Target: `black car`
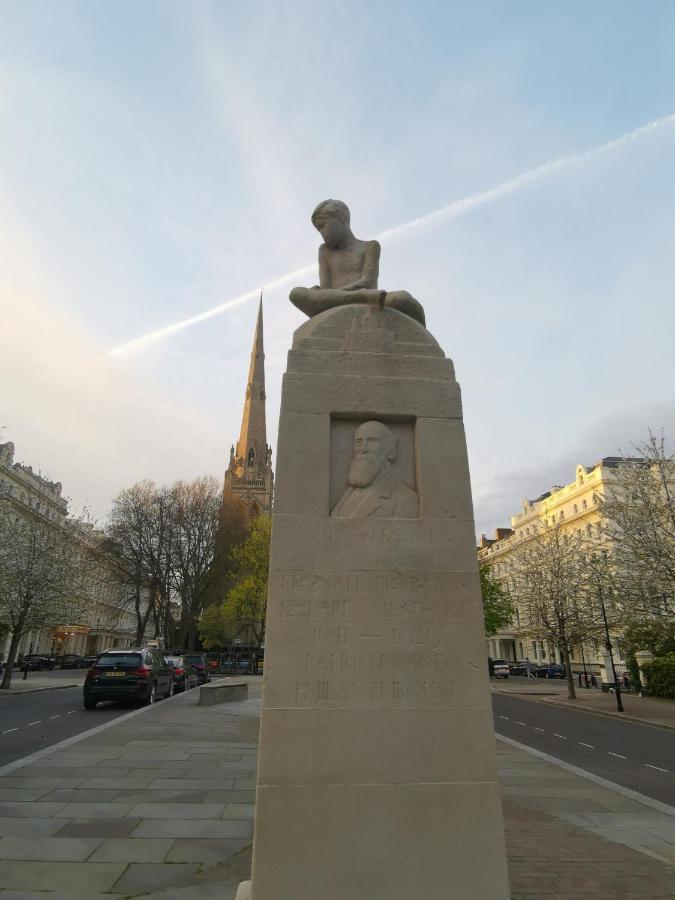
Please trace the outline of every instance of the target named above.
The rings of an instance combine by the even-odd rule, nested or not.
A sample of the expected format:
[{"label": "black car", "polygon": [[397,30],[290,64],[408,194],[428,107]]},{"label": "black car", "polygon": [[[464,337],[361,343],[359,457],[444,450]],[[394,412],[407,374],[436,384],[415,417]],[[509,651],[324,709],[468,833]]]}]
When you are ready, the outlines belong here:
[{"label": "black car", "polygon": [[172,671],[159,651],[154,648],[107,651],[99,656],[94,665],[87,673],[83,690],[83,700],[85,709],[94,709],[100,700],[135,700],[144,704],[153,704],[156,700],[173,695],[174,685]]},{"label": "black car", "polygon": [[188,657],[175,655],[165,657],[166,662],[172,671],[174,687],[175,693],[187,691],[198,685],[199,681],[198,673],[194,666],[189,661]]},{"label": "black car", "polygon": [[198,677],[198,682],[200,685],[210,681],[205,655],[198,653],[188,653],[182,655],[183,660],[191,665],[196,669]]},{"label": "black car", "polygon": [[84,667],[83,662],[85,658],[77,654],[65,654],[59,658],[59,664],[61,669],[78,669]]},{"label": "black car", "polygon": [[38,654],[28,654],[23,657],[21,664],[21,668],[29,671],[48,670],[53,670],[55,666],[56,662],[54,658]]}]

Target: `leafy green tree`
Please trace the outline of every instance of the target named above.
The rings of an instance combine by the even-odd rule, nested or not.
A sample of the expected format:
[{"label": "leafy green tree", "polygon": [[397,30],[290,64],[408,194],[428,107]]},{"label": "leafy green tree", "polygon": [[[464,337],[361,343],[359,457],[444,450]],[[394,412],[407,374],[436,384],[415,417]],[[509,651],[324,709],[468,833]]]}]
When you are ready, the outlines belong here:
[{"label": "leafy green tree", "polygon": [[234,549],[232,555],[238,568],[235,584],[228,593],[224,606],[225,614],[238,623],[240,628],[250,628],[259,647],[264,642],[265,633],[271,527],[271,521],[268,516],[260,515],[250,521],[248,537],[240,547]]},{"label": "leafy green tree", "polygon": [[514,607],[509,596],[498,580],[494,578],[489,566],[484,565],[480,567],[480,580],[483,604],[486,635],[491,636],[510,623],[514,615]]},{"label": "leafy green tree", "polygon": [[205,649],[210,650],[221,649],[229,645],[236,634],[239,627],[237,623],[227,611],[224,604],[217,604],[209,607],[202,612],[198,625],[199,636]]}]

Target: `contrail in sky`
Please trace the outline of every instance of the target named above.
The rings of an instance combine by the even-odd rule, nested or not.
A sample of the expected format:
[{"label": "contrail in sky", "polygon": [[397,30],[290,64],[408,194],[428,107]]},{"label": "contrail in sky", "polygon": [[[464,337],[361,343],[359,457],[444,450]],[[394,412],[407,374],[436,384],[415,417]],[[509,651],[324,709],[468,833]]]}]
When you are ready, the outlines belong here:
[{"label": "contrail in sky", "polygon": [[[515,193],[527,186],[561,170],[590,161],[640,140],[675,124],[675,113],[653,121],[626,134],[589,150],[559,158],[527,171],[492,188],[450,203],[428,214],[382,232],[377,237],[382,243],[410,236],[419,231],[458,217],[476,208]],[[221,314],[233,307],[258,297],[260,292],[260,286],[206,311],[148,333],[110,350],[110,356],[119,357],[161,341],[182,330]],[[262,287],[265,291],[286,286],[315,271],[316,263],[312,263],[267,282]]]}]

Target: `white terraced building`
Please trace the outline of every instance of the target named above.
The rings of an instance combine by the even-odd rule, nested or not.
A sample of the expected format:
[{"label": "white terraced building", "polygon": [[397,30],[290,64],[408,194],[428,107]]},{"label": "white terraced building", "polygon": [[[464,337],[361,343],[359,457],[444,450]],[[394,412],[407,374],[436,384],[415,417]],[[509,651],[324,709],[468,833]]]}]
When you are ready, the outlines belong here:
[{"label": "white terraced building", "polygon": [[[494,540],[482,535],[478,550],[479,564],[487,566],[508,592],[516,587],[511,570],[515,559],[536,537],[543,523],[564,523],[564,527],[588,538],[594,537],[603,526],[602,510],[598,498],[603,496],[619,468],[627,462],[621,457],[605,457],[590,468],[580,464],[576,468],[574,480],[567,485],[554,487],[534,500],[524,500],[520,511],[511,517],[511,528],[497,528]],[[513,661],[529,660],[536,663],[561,662],[560,650],[552,644],[529,638],[526,634],[525,619],[516,605],[514,621],[488,639],[488,653],[492,658]],[[583,643],[583,647],[574,647],[571,652],[572,662],[575,667],[583,667],[584,663],[598,669],[605,665],[605,647],[600,638]],[[613,638],[616,663],[623,667],[620,642]]]},{"label": "white terraced building", "polygon": [[[93,571],[94,582],[88,592],[93,598],[84,617],[76,622],[55,622],[40,630],[26,633],[19,646],[19,654],[40,653],[54,655],[75,654],[93,654],[109,647],[132,647],[135,641],[135,616],[131,610],[124,608],[123,593],[97,549],[102,535],[90,526],[84,524],[81,531],[82,541],[98,562]],[[33,516],[38,512],[53,522],[65,522],[68,514],[68,502],[62,495],[62,483],[48,480],[28,466],[14,461],[14,444],[9,442],[0,444],[0,503],[10,504],[14,514],[18,516]],[[11,634],[6,614],[0,605],[0,658],[7,659]]]}]

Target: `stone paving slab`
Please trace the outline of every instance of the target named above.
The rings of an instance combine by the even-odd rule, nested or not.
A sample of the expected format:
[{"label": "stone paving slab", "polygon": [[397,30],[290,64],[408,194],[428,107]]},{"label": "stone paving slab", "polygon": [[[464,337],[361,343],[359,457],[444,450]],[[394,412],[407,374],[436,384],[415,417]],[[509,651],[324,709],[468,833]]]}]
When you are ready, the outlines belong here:
[{"label": "stone paving slab", "polygon": [[64,825],[63,820],[52,820],[61,822],[61,828],[57,833],[57,837],[80,837],[121,838],[127,837],[140,823],[140,819],[126,817],[122,819],[107,818],[97,819],[80,819],[68,820]]},{"label": "stone paving slab", "polygon": [[[128,866],[124,863],[91,863],[52,861],[32,862],[1,860],[0,865],[0,883],[4,890],[24,890],[48,892],[61,892],[72,898],[88,892],[104,892],[110,890],[123,874]],[[5,900],[1,892],[0,897]]]},{"label": "stone paving slab", "polygon": [[83,862],[94,852],[102,842],[103,838],[81,837],[32,837],[5,836],[0,841],[0,860],[19,860]]},{"label": "stone paving slab", "polygon": [[[70,892],[66,893],[60,892],[53,892],[14,890],[0,891],[1,900],[48,900],[73,900],[74,895]],[[115,892],[97,893],[87,893],[77,893],[77,900],[117,900],[125,900],[124,895]]]},{"label": "stone paving slab", "polygon": [[[175,842],[171,839],[137,838],[123,838],[108,838],[99,845],[90,857],[90,862],[160,863],[164,861]],[[183,862],[194,862],[200,860],[188,859],[177,859],[170,861]]]},{"label": "stone paving slab", "polygon": [[176,863],[169,865],[158,863],[130,863],[120,878],[115,884],[116,891],[131,894],[135,894],[179,884],[183,882],[192,875],[197,874],[200,870],[199,864],[187,863]]}]

